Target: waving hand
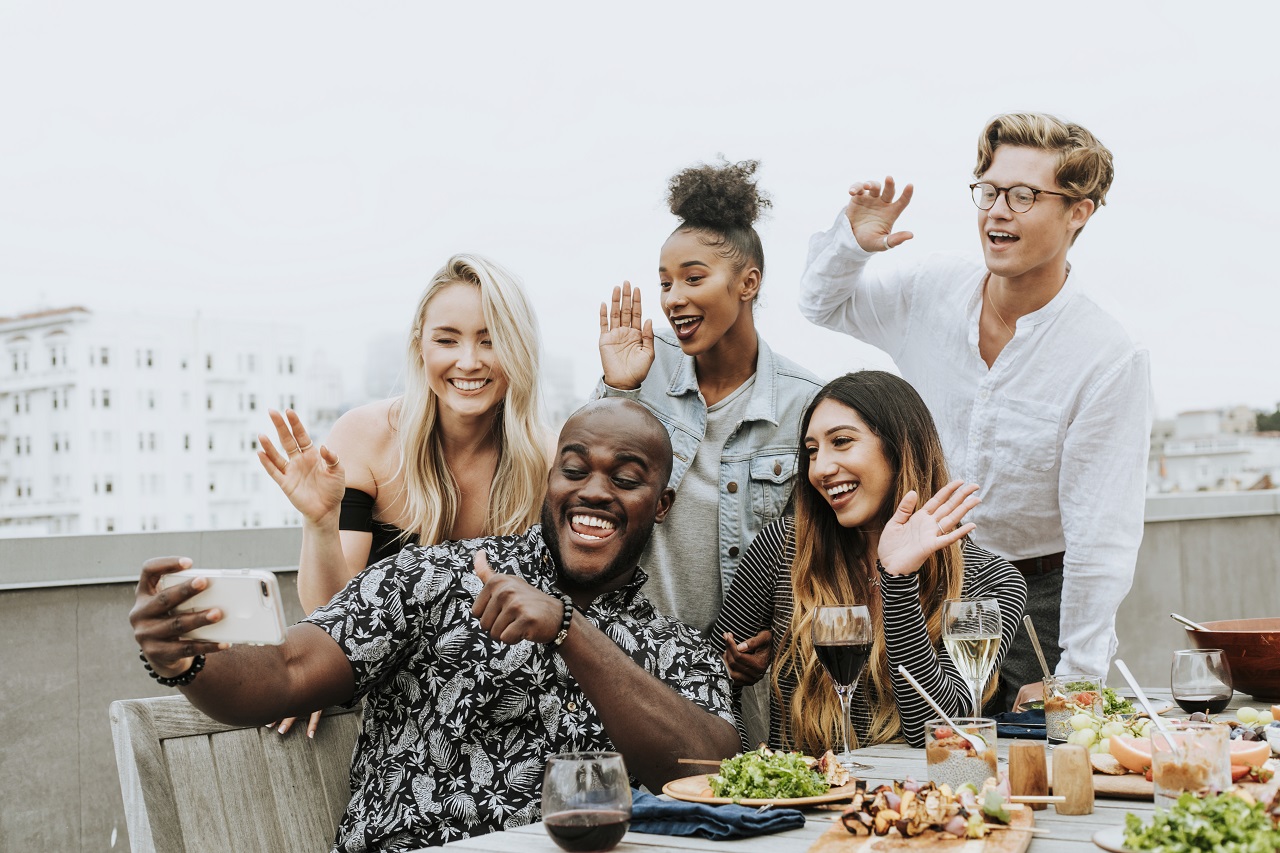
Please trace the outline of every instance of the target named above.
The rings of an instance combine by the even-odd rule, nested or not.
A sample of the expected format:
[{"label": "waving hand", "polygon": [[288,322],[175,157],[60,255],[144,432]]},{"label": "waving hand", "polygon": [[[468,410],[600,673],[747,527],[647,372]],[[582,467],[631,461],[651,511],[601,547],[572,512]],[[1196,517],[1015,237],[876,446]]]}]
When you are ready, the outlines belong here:
[{"label": "waving hand", "polygon": [[613,289],[611,304],[601,303],[599,348],[605,383],[614,388],[630,391],[640,387],[654,360],[654,336],[651,320],[642,321],[640,288],[633,289],[628,281],[621,286]]},{"label": "waving hand", "polygon": [[856,240],[863,250],[869,252],[886,251],[913,238],[912,231],[893,231],[896,220],[909,203],[913,194],[913,186],[907,183],[900,196],[895,199],[895,183],[893,177],[887,176],[882,187],[879,182],[871,181],[856,183],[849,189],[850,201],[846,208],[846,214]]},{"label": "waving hand", "polygon": [[283,417],[279,412],[272,410],[268,413],[277,431],[283,455],[265,435],[259,435],[260,449],[257,455],[263,467],[282,490],[296,509],[311,523],[319,524],[331,515],[336,516],[340,509],[345,487],[345,475],[336,455],[326,447],[314,444],[295,411],[289,409]]},{"label": "waving hand", "polygon": [[961,520],[981,500],[975,495],[978,485],[957,480],[947,484],[917,511],[918,495],[914,490],[907,493],[881,534],[878,547],[878,557],[886,572],[896,575],[907,575],[916,572],[929,556],[961,539],[976,528],[972,523],[961,524]]}]

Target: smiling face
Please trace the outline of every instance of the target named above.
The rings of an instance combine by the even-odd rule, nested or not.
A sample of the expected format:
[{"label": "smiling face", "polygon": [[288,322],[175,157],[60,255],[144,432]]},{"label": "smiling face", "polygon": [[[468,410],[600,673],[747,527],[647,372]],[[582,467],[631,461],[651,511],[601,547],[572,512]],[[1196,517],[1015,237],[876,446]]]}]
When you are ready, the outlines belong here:
[{"label": "smiling face", "polygon": [[667,486],[671,461],[670,442],[662,425],[638,403],[607,398],[589,405],[570,418],[560,434],[557,457],[548,477],[548,489],[542,512],[543,535],[560,571],[560,583],[567,593],[577,588],[598,595],[627,583],[652,532],[653,524],[664,519],[675,495]]},{"label": "smiling face", "polygon": [[809,482],[825,499],[834,512],[840,525],[848,529],[881,522],[888,512],[887,504],[894,493],[896,474],[883,450],[881,440],[867,425],[854,409],[829,397],[818,404],[810,420],[803,440],[807,457]]},{"label": "smiling face", "polygon": [[495,352],[486,325],[479,288],[464,282],[444,286],[430,300],[426,307],[421,334],[422,358],[429,386],[437,396],[441,407],[456,414],[474,416],[490,412],[505,398],[508,383]]},{"label": "smiling face", "polygon": [[[1013,213],[1003,192],[989,211],[979,211],[978,223],[986,264],[991,273],[1006,279],[1017,279],[1025,275],[1046,272],[1055,275],[1064,274],[1066,255],[1076,231],[1084,225],[1094,208],[1093,202],[1087,199],[1076,201],[1058,196],[1040,195],[1028,212]],[[1057,192],[1063,191],[1055,178],[1058,161],[1057,152],[1018,146],[1002,145],[995,150],[990,166],[978,180],[1000,187],[1026,186],[1035,189]]]},{"label": "smiling face", "polygon": [[759,290],[760,272],[749,264],[740,270],[734,259],[721,256],[721,247],[706,244],[702,231],[681,227],[670,236],[661,250],[660,261],[661,304],[683,350],[687,355],[696,356],[712,350],[728,335],[754,333],[751,316],[752,302]]}]

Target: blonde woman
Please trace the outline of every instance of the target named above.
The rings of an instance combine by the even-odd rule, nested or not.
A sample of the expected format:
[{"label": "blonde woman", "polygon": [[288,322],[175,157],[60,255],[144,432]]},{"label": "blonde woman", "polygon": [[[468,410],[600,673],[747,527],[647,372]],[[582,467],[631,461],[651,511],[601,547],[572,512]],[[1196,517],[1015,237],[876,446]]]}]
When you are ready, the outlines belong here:
[{"label": "blonde woman", "polygon": [[549,464],[549,435],[541,419],[538,381],[539,335],[532,305],[516,276],[480,256],[459,254],[449,259],[433,278],[419,300],[408,337],[405,394],[350,410],[337,421],[324,447],[313,443],[295,412],[271,413],[281,447],[277,449],[264,434],[258,456],[263,466],[303,516],[303,541],[298,578],[299,598],[308,612],[323,605],[368,565],[396,554],[408,541],[423,544],[522,532],[538,520]]},{"label": "blonde woman", "polygon": [[[767,525],[746,552],[715,628],[726,641],[725,661],[737,685],[755,684],[772,661],[770,746],[819,754],[839,743],[842,718],[836,693],[817,659],[810,635],[811,617],[818,605],[867,604],[876,628],[870,660],[852,700],[853,743],[870,744],[903,739],[915,746],[924,745],[923,723],[934,714],[895,670],[901,663],[950,713],[963,713],[970,703],[968,686],[941,645],[941,609],[946,598],[995,597],[1000,603],[1002,624],[1000,656],[1006,652],[1020,623],[1026,599],[1026,581],[1008,562],[973,545],[967,536],[975,527],[962,519],[978,502],[975,486],[949,479],[939,439],[927,407],[912,387],[898,376],[878,371],[862,371],[837,378],[822,388],[803,414],[794,516]],[[733,639],[760,635],[770,630],[770,644],[755,654]],[[987,688],[988,699],[995,691],[995,680]]]}]

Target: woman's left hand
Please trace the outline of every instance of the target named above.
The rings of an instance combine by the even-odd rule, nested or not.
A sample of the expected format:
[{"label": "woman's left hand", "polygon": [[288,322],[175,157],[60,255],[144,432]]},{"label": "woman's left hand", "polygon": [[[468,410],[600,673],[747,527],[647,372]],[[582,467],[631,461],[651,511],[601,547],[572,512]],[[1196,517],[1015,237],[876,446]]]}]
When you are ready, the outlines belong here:
[{"label": "woman's left hand", "polygon": [[909,575],[917,571],[929,556],[961,539],[976,527],[971,523],[961,524],[962,518],[981,501],[976,495],[978,486],[957,480],[948,484],[917,510],[918,496],[914,489],[905,495],[879,537],[878,558],[887,573],[895,575]]}]

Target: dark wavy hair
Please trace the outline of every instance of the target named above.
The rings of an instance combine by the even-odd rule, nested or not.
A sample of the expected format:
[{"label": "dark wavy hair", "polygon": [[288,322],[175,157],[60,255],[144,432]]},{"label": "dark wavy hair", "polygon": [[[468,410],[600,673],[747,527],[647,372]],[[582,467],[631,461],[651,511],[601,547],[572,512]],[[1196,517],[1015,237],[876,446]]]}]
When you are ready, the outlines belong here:
[{"label": "dark wavy hair", "polygon": [[[838,377],[823,387],[803,412],[795,495],[795,559],[791,567],[793,615],[773,669],[772,686],[781,708],[783,740],[790,748],[821,751],[840,738],[839,704],[819,663],[811,639],[812,613],[818,606],[867,602],[876,625],[882,625],[879,598],[873,589],[875,555],[869,553],[865,530],[842,527],[826,499],[809,482],[810,461],[803,442],[814,412],[821,403],[830,399],[854,410],[879,441],[894,475],[895,487],[870,525],[882,529],[908,491],[916,490],[920,506],[950,481],[942,446],[932,416],[918,392],[901,377],[882,371],[865,370]],[[919,570],[921,603],[930,640],[936,646],[940,637],[942,600],[959,597],[963,579],[961,548],[958,542],[930,556]],[[872,744],[901,738],[901,723],[896,710],[883,628],[875,632],[864,688],[871,690],[869,739]],[[792,673],[798,686],[793,696],[781,696],[779,676]]]},{"label": "dark wavy hair", "polygon": [[738,271],[750,264],[760,270],[761,280],[764,275],[764,259],[762,241],[753,226],[764,210],[772,206],[770,197],[759,189],[754,178],[760,162],[753,160],[731,163],[726,160],[717,165],[702,164],[684,169],[669,179],[667,200],[671,212],[682,221],[676,230],[695,230],[706,245],[716,248],[720,255],[733,261]]}]

